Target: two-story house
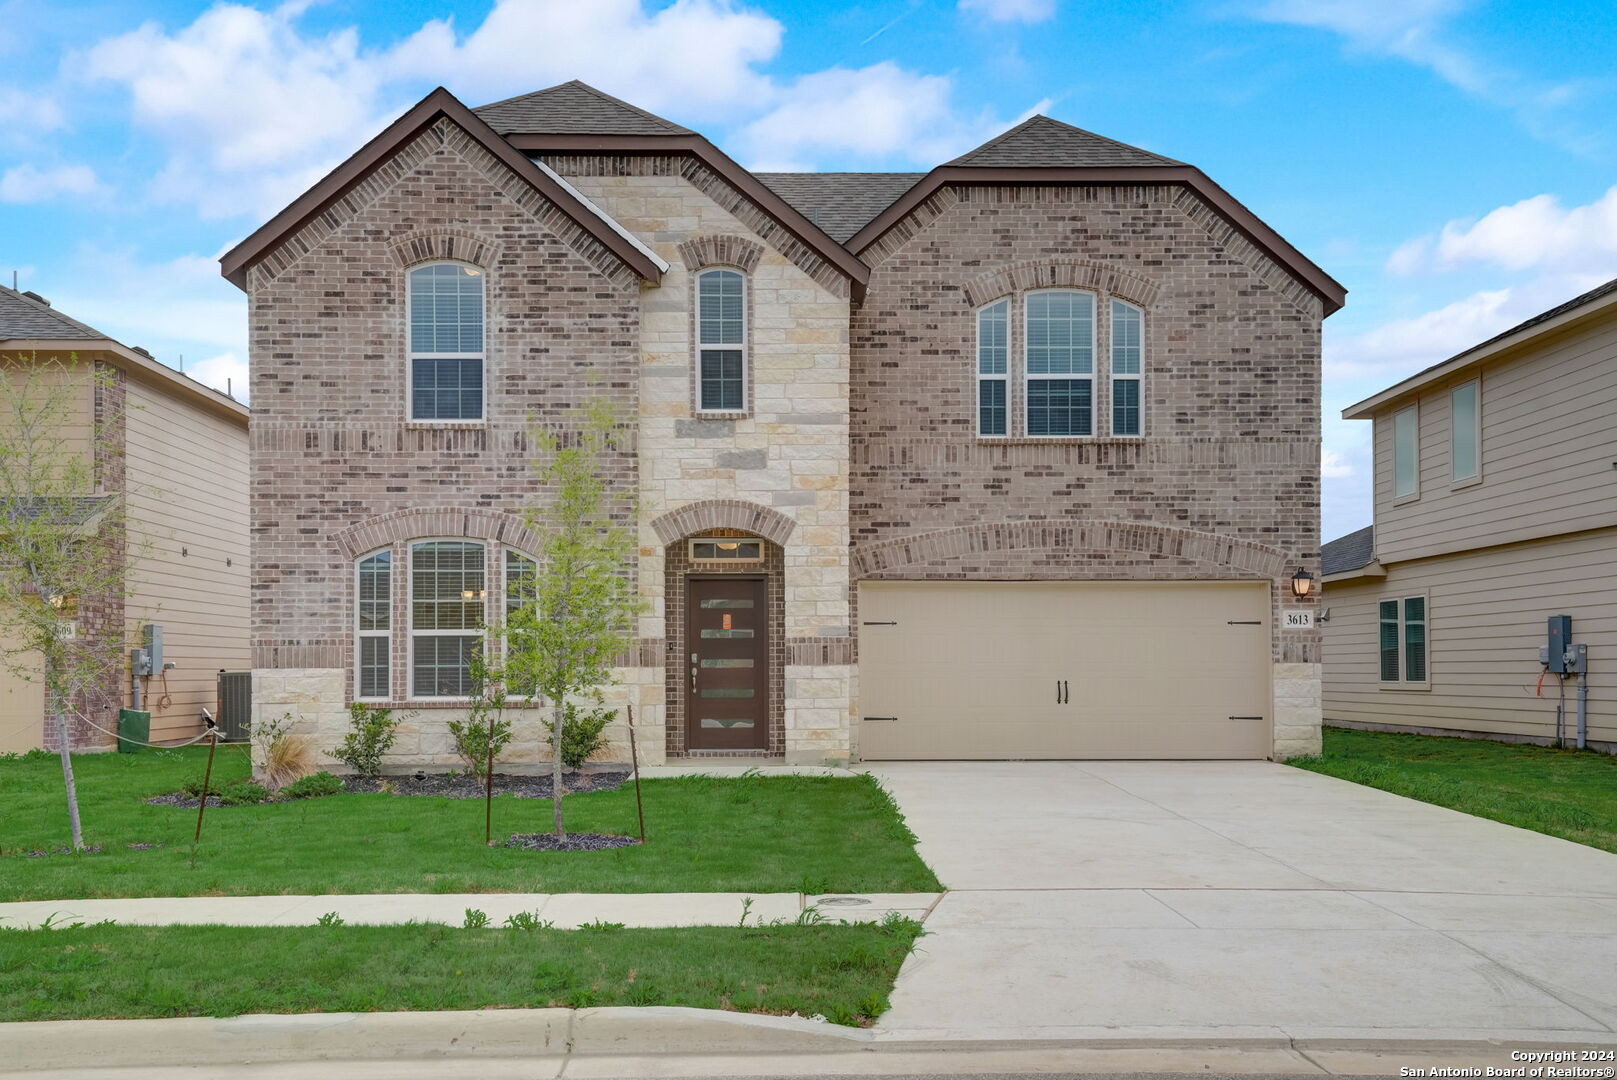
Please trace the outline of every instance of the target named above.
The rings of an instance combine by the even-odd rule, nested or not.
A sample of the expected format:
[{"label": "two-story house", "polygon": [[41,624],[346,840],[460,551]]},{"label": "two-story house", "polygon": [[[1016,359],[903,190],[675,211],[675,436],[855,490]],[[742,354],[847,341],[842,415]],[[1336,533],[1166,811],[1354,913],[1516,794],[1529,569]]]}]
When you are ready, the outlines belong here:
[{"label": "two-story house", "polygon": [[[158,742],[178,742],[202,733],[201,709],[215,709],[219,670],[244,670],[248,663],[248,407],[59,310],[38,294],[0,287],[0,363],[17,368],[13,385],[39,388],[39,380],[63,380],[70,391],[63,450],[87,455],[99,494],[83,501],[82,527],[115,529],[125,559],[125,587],[121,595],[73,598],[75,631],[108,652],[105,674],[77,703],[69,735],[74,749],[111,748],[121,706],[131,705],[150,713],[149,737]],[[55,727],[45,723],[45,695],[39,656],[25,653],[0,669],[0,753],[58,746]],[[162,651],[148,674],[127,665],[127,650],[150,640],[148,627],[156,628]],[[122,500],[122,515],[107,512],[113,500]],[[0,648],[21,646],[0,638]]]},{"label": "two-story house", "polygon": [[[1326,722],[1342,726],[1573,745],[1577,740],[1576,692],[1584,679],[1586,744],[1617,753],[1617,684],[1611,661],[1617,648],[1617,282],[1613,280],[1412,376],[1345,410],[1343,416],[1374,423],[1374,524],[1324,546]],[[1570,639],[1555,644],[1587,647],[1587,674],[1547,670],[1550,616],[1570,615]]]},{"label": "two-story house", "polygon": [[[735,754],[814,763],[862,758],[1282,757],[1318,746],[1320,657],[1315,630],[1276,628],[1299,571],[1318,571],[1319,322],[1342,303],[1343,289],[1197,169],[1039,116],[928,174],[750,174],[699,134],[575,82],[471,110],[440,88],[222,259],[223,273],[249,294],[252,365],[255,709],[335,741],[353,699],[411,709],[395,766],[451,761],[444,721],[465,709],[468,658],[534,561],[520,509],[539,498],[528,466],[530,423],[565,433],[588,399],[610,399],[626,426],[611,476],[637,499],[639,550],[630,572],[649,606],[620,670],[616,701],[635,705],[642,759]],[[538,712],[524,712],[511,758],[538,758]]]}]

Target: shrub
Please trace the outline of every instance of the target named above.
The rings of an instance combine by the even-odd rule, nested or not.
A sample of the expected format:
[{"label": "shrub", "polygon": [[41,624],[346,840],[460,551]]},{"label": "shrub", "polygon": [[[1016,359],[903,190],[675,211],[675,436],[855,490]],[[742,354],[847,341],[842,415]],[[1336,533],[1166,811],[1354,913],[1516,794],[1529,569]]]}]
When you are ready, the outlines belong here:
[{"label": "shrub", "polygon": [[344,789],[342,780],[329,772],[319,771],[305,776],[283,787],[279,793],[284,797],[290,799],[298,799],[328,796],[341,793]]},{"label": "shrub", "polygon": [[285,712],[277,719],[259,722],[254,727],[251,738],[259,756],[264,784],[274,793],[309,773],[312,766],[312,753],[307,738],[289,733],[288,729],[296,722],[291,712]]},{"label": "shrub", "polygon": [[[187,779],[182,785],[181,790],[186,794],[193,797],[200,797],[203,791],[204,777],[200,775]],[[219,795],[222,789],[220,781],[216,776],[209,781],[208,788],[208,795]]]},{"label": "shrub", "polygon": [[398,727],[402,718],[395,718],[389,709],[370,706],[362,702],[354,702],[349,708],[352,730],[332,752],[333,756],[344,763],[357,775],[368,778],[380,777],[383,757],[396,741]]},{"label": "shrub", "polygon": [[474,715],[465,720],[450,720],[447,725],[453,739],[453,744],[457,753],[467,764],[472,774],[480,779],[485,778],[491,742],[494,757],[496,761],[512,737],[512,726],[510,721],[502,718],[496,719],[492,727],[492,740],[488,723]]},{"label": "shrub", "polygon": [[227,806],[248,805],[262,803],[268,799],[270,793],[264,786],[244,780],[238,780],[227,785],[218,793],[221,803]]},{"label": "shrub", "polygon": [[[583,766],[588,759],[608,743],[603,733],[606,726],[615,717],[615,710],[608,708],[598,708],[585,711],[572,702],[565,705],[565,712],[560,742],[560,754],[563,764],[571,771],[576,771]],[[546,722],[547,729],[554,735],[554,722]]]}]

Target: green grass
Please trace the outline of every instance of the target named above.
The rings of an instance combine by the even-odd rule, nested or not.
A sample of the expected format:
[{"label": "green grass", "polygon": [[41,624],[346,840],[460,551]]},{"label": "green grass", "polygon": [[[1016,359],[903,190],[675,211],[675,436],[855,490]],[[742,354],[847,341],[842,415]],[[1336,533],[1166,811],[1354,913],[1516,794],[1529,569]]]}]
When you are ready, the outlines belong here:
[{"label": "green grass", "polygon": [[1482,740],[1325,728],[1322,756],[1292,759],[1288,764],[1617,853],[1617,757],[1590,751],[1563,750]]},{"label": "green grass", "polygon": [[587,930],[462,929],[439,925],[296,927],[169,926],[151,927],[104,925],[37,931],[0,931],[0,1021],[197,1016],[281,1013],[662,1005],[779,1014],[823,1015],[834,1023],[861,1026],[883,1012],[898,969],[920,932],[919,924],[906,920],[883,925]]},{"label": "green grass", "polygon": [[[145,804],[146,797],[178,790],[187,777],[200,777],[206,751],[197,749],[74,757],[86,840],[104,852],[27,858],[26,852],[68,846],[61,773],[55,757],[0,761],[0,900],[154,896],[420,892],[825,892],[937,891],[941,885],[914,851],[913,838],[885,792],[870,777],[689,777],[644,782],[648,844],[606,851],[551,853],[485,847],[483,801],[354,793],[269,805],[209,808],[193,865],[190,854],[196,811]],[[564,803],[571,831],[632,834],[637,830],[633,788],[569,796]],[[501,796],[494,800],[494,836],[549,830],[550,801]],[[223,782],[248,775],[245,748],[221,748],[214,769]],[[130,850],[134,843],[165,845],[152,850]]]}]

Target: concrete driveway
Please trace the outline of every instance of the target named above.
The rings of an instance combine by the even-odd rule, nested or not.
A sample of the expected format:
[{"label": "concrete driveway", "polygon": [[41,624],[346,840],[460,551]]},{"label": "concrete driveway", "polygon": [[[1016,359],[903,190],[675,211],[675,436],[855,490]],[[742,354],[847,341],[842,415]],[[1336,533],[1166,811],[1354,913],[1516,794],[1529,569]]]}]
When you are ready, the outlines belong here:
[{"label": "concrete driveway", "polygon": [[895,1037],[1246,1040],[1528,1040],[1566,1046],[1617,1043],[1617,856],[1270,762],[1029,762],[1025,763],[888,763],[870,768],[891,790],[920,840],[920,851],[950,890],[927,920],[928,935],[904,968],[881,1028]]}]

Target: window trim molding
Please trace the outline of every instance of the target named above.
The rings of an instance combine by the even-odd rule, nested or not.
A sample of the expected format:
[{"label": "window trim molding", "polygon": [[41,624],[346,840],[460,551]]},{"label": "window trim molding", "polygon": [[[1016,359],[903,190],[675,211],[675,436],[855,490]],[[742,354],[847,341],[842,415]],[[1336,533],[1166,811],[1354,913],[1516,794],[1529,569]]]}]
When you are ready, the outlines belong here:
[{"label": "window trim molding", "polygon": [[[1147,356],[1145,308],[1119,296],[1107,296],[1107,379],[1106,394],[1108,402],[1107,416],[1108,420],[1107,435],[1113,439],[1141,440],[1146,437],[1146,418],[1147,414],[1144,389]],[[1129,309],[1138,315],[1140,332],[1138,373],[1119,374],[1116,369],[1116,309],[1120,305]],[[1116,432],[1116,415],[1115,386],[1119,381],[1134,382],[1137,386],[1138,430],[1131,434]]]},{"label": "window trim molding", "polygon": [[[1020,350],[1021,368],[1020,384],[1022,389],[1020,414],[1021,438],[1038,442],[1093,441],[1101,438],[1097,428],[1097,401],[1100,382],[1098,345],[1101,293],[1090,289],[1059,286],[1024,290],[1021,295],[1022,346]],[[1028,327],[1030,305],[1027,297],[1055,293],[1069,293],[1088,296],[1091,300],[1090,339],[1091,370],[1088,375],[1047,373],[1033,374],[1029,371],[1027,356],[1030,338]],[[1032,381],[1076,380],[1085,379],[1090,383],[1089,408],[1089,432],[1085,434],[1034,434],[1029,431],[1028,418],[1031,396],[1029,392]]]},{"label": "window trim molding", "polygon": [[[404,369],[404,420],[407,425],[438,428],[445,427],[480,427],[487,424],[490,410],[489,390],[491,383],[491,363],[489,309],[490,274],[486,267],[464,260],[449,258],[436,258],[413,263],[402,270],[404,285],[404,308],[403,339],[405,360]],[[435,265],[453,265],[469,267],[478,271],[481,276],[482,336],[483,349],[479,354],[459,353],[415,352],[412,348],[412,326],[413,292],[410,278],[417,271]],[[480,397],[480,415],[476,418],[417,418],[414,413],[414,367],[417,359],[467,359],[475,356],[480,361],[482,374],[482,387]]]},{"label": "window trim molding", "polygon": [[[976,438],[997,441],[1011,438],[1015,412],[1011,388],[1015,362],[1015,354],[1013,330],[1015,304],[1013,294],[1008,294],[993,299],[973,309],[973,343],[972,365],[974,374],[973,387],[973,430]],[[1005,371],[1000,374],[985,375],[982,371],[982,331],[983,317],[991,308],[1005,304]],[[997,434],[982,431],[982,384],[986,381],[1000,381],[1005,387],[1005,430]]]},{"label": "window trim molding", "polygon": [[[1378,689],[1385,691],[1402,691],[1419,692],[1430,691],[1432,671],[1432,608],[1429,591],[1413,591],[1378,597],[1376,603],[1376,662],[1378,673]],[[1424,617],[1419,623],[1424,631],[1425,678],[1421,680],[1406,679],[1408,669],[1407,602],[1412,599],[1422,600]],[[1396,608],[1398,679],[1388,680],[1381,677],[1381,661],[1380,628],[1383,621],[1380,616],[1380,605],[1387,602],[1395,603]]]},{"label": "window trim molding", "polygon": [[[1418,401],[1392,413],[1389,422],[1391,426],[1390,436],[1392,445],[1390,489],[1394,506],[1417,501],[1421,494],[1421,467],[1420,410]],[[1405,414],[1413,414],[1412,433],[1412,490],[1401,494],[1398,489],[1398,420]]]},{"label": "window trim molding", "polygon": [[[352,701],[379,702],[394,700],[396,664],[396,640],[395,596],[397,561],[397,552],[393,543],[361,554],[352,560],[353,604],[352,618],[353,634],[352,678],[353,682]],[[364,630],[361,626],[361,597],[363,565],[382,553],[389,556],[389,575],[386,600],[388,615],[388,627],[383,630]],[[388,642],[387,694],[381,697],[363,694],[363,652],[362,641],[366,638],[380,638]]]},{"label": "window trim molding", "polygon": [[[740,266],[728,263],[701,266],[692,276],[692,340],[693,352],[691,405],[693,416],[698,419],[736,419],[749,417],[753,412],[752,340],[752,275]],[[719,272],[735,273],[741,277],[742,324],[742,340],[739,346],[704,345],[701,339],[701,282],[704,277]],[[702,404],[702,366],[703,352],[709,350],[741,351],[742,403],[740,409],[705,409]]]},{"label": "window trim molding", "polygon": [[[1480,374],[1474,378],[1449,386],[1449,413],[1450,435],[1449,458],[1451,489],[1460,489],[1481,484],[1483,477],[1482,462],[1482,380]],[[1472,425],[1472,440],[1474,451],[1474,472],[1461,478],[1454,475],[1456,437],[1454,395],[1467,387],[1474,388],[1474,403]]]}]

